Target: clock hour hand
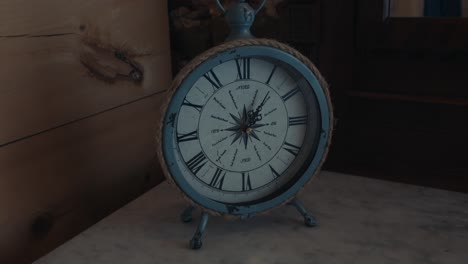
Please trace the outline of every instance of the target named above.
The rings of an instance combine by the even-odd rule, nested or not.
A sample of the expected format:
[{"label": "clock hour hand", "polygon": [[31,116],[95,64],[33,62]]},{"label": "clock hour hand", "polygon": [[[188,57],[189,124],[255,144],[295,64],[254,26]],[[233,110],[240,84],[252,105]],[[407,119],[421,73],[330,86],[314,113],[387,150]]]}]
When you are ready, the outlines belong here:
[{"label": "clock hour hand", "polygon": [[249,118],[249,127],[256,124],[256,122],[263,120],[262,119],[262,115],[259,113],[261,112],[263,107],[267,100],[270,92],[268,92],[265,96],[263,100],[259,106],[257,107],[255,111],[251,110],[250,110],[248,114]]}]

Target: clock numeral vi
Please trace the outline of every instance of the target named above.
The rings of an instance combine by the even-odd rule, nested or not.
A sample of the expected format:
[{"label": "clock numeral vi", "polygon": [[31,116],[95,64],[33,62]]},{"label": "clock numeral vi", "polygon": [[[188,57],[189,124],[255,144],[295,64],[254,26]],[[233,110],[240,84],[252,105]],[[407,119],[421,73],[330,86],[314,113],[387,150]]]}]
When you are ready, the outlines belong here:
[{"label": "clock numeral vi", "polygon": [[202,167],[207,163],[206,158],[206,157],[203,152],[200,152],[196,155],[186,163],[190,171],[195,175],[199,172]]},{"label": "clock numeral vi", "polygon": [[242,176],[242,191],[248,191],[252,190],[251,180],[250,179],[250,174],[248,173],[244,173],[243,171]]},{"label": "clock numeral vi", "polygon": [[301,147],[297,146],[294,145],[287,142],[285,142],[285,145],[288,147],[283,147],[283,149],[295,156],[297,156],[299,152]]},{"label": "clock numeral vi", "polygon": [[208,80],[213,86],[214,90],[217,90],[221,88],[222,86],[222,84],[217,76],[214,72],[215,71],[211,70],[210,71],[205,74],[204,73],[204,78]]},{"label": "clock numeral vi", "polygon": [[301,116],[297,117],[289,117],[289,126],[305,125],[307,122],[307,116]]},{"label": "clock numeral vi", "polygon": [[236,59],[236,63],[238,72],[238,79],[250,79],[250,58],[243,58],[241,59]]},{"label": "clock numeral vi", "polygon": [[185,134],[180,134],[177,136],[177,140],[179,143],[184,142],[196,140],[198,140],[198,136],[197,131],[195,131]]},{"label": "clock numeral vi", "polygon": [[[224,177],[225,179],[226,171],[225,173],[224,171],[219,168],[217,168],[215,173],[209,185],[213,187],[221,190],[224,182]],[[224,173],[223,175],[223,171]]]},{"label": "clock numeral vi", "polygon": [[285,102],[295,95],[300,91],[299,87],[295,87],[295,88],[284,95],[282,97],[283,101],[285,101]]}]

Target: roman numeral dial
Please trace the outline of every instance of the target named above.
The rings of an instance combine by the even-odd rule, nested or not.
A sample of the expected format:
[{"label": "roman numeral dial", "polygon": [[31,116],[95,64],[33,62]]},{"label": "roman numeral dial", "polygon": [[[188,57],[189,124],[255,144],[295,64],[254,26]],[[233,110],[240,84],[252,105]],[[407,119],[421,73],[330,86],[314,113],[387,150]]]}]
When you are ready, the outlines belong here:
[{"label": "roman numeral dial", "polygon": [[207,161],[207,158],[203,152],[200,152],[197,154],[192,158],[188,161],[186,163],[187,166],[190,171],[195,175],[199,172],[201,168],[202,168],[206,165]]},{"label": "roman numeral dial", "polygon": [[242,191],[248,191],[252,190],[252,186],[250,176],[250,174],[248,173],[243,172],[242,175]]},{"label": "roman numeral dial", "polygon": [[313,87],[308,86],[308,79],[301,77],[300,72],[295,72],[294,65],[287,65],[279,59],[266,59],[266,55],[243,52],[235,53],[239,50],[233,49],[220,56],[214,56],[212,62],[203,64],[181,83],[180,87],[175,91],[174,102],[170,109],[174,116],[174,125],[165,132],[164,154],[174,152],[167,160],[168,168],[179,187],[187,187],[187,193],[196,193],[213,201],[233,205],[246,205],[268,200],[293,185],[305,169],[313,148],[316,144],[316,122],[320,122],[320,117],[315,110],[310,107],[316,105]]},{"label": "roman numeral dial", "polygon": [[182,105],[185,106],[187,106],[195,109],[199,112],[201,112],[201,111],[203,107],[203,105],[194,104],[192,103],[186,99],[184,99],[184,101]]},{"label": "roman numeral dial", "polygon": [[250,63],[251,59],[249,58],[244,58],[240,59],[236,59],[237,73],[238,73],[237,78],[242,80],[249,79],[250,79],[250,73],[251,75],[250,68]]},{"label": "roman numeral dial", "polygon": [[306,125],[307,123],[307,116],[298,116],[296,117],[289,117],[289,126],[293,126]]},{"label": "roman numeral dial", "polygon": [[212,187],[217,189],[222,190],[224,182],[225,176],[226,176],[226,172],[219,168],[216,168],[216,170],[209,184]]},{"label": "roman numeral dial", "polygon": [[274,65],[274,66],[267,80],[266,84],[267,84],[269,85],[276,71],[277,67],[277,65]]},{"label": "roman numeral dial", "polygon": [[296,87],[284,95],[282,97],[283,101],[285,101],[285,102],[292,98],[294,96],[298,93],[300,92],[300,91],[299,87]]},{"label": "roman numeral dial", "polygon": [[302,147],[291,144],[287,142],[285,142],[283,149],[290,153],[291,154],[295,156],[297,156],[301,148]]},{"label": "roman numeral dial", "polygon": [[271,166],[273,165],[268,165],[270,169],[272,174],[275,179],[280,177],[280,174]]},{"label": "roman numeral dial", "polygon": [[203,77],[211,83],[215,91],[219,89],[223,86],[218,77],[213,70],[210,70],[210,71],[203,75]]},{"label": "roman numeral dial", "polygon": [[198,132],[196,131],[191,132],[186,134],[180,134],[177,136],[177,140],[179,143],[184,142],[196,140],[198,140]]}]

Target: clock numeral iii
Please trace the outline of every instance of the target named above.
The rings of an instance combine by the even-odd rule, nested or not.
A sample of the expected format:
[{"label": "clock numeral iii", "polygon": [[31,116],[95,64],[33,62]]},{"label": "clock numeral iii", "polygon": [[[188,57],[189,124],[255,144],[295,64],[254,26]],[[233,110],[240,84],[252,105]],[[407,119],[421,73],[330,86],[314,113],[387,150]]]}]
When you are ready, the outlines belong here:
[{"label": "clock numeral iii", "polygon": [[289,117],[289,126],[305,125],[307,122],[307,116],[301,116],[297,117]]},{"label": "clock numeral iii", "polygon": [[198,136],[197,131],[195,131],[185,134],[179,134],[177,138],[177,140],[179,143],[184,142],[196,140],[198,140]]},{"label": "clock numeral iii", "polygon": [[226,173],[225,171],[223,175],[223,170],[222,170],[219,168],[217,168],[215,173],[209,185],[213,187],[221,190],[224,182],[224,178],[225,178]]},{"label": "clock numeral iii", "polygon": [[200,152],[187,162],[187,166],[191,172],[195,175],[199,172],[202,167],[208,162],[204,161],[207,159],[203,152]]},{"label": "clock numeral iii", "polygon": [[204,77],[206,79],[212,84],[214,89],[217,90],[221,88],[222,86],[222,84],[217,76],[214,72],[215,71],[211,70],[205,74]]},{"label": "clock numeral iii", "polygon": [[301,147],[297,146],[294,145],[287,142],[285,142],[285,145],[288,147],[283,147],[283,149],[295,156],[297,156],[299,152]]},{"label": "clock numeral iii", "polygon": [[252,190],[252,187],[249,173],[242,173],[242,191],[248,191]]},{"label": "clock numeral iii", "polygon": [[250,58],[244,58],[242,59],[236,59],[236,62],[238,74],[238,79],[250,79]]}]

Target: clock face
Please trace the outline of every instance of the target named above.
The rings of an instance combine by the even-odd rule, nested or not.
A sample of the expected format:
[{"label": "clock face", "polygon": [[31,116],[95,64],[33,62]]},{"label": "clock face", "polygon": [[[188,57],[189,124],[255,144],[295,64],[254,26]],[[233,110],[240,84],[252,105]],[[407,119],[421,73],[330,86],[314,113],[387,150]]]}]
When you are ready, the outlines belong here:
[{"label": "clock face", "polygon": [[179,89],[170,106],[167,115],[170,125],[170,137],[164,143],[172,159],[170,167],[177,168],[171,172],[177,174],[176,183],[188,187],[189,192],[195,196],[221,204],[234,205],[253,205],[274,199],[294,186],[305,174],[316,156],[320,138],[323,133],[320,103],[309,79],[302,73],[283,60],[274,57],[245,53],[236,50],[236,54],[226,53],[223,58],[216,58],[193,73],[183,84],[183,89]]}]

